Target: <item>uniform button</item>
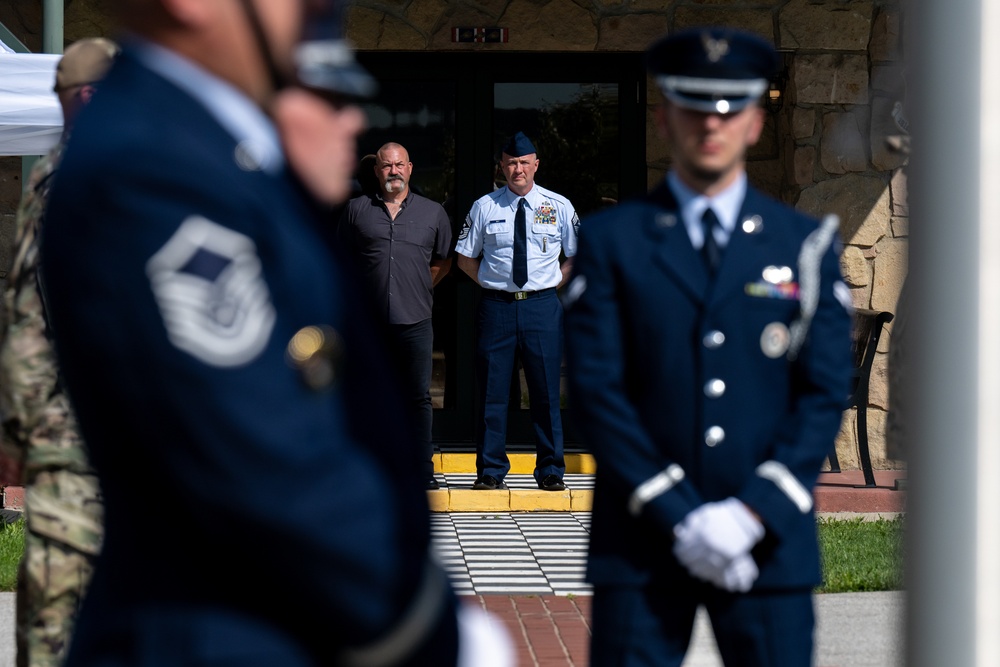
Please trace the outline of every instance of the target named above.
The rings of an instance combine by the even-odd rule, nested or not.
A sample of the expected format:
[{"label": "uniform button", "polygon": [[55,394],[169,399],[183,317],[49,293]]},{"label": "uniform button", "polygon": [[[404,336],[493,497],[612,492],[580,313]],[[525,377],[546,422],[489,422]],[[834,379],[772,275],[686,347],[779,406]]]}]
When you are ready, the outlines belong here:
[{"label": "uniform button", "polygon": [[711,426],[705,433],[705,444],[710,447],[715,447],[723,441],[725,437],[725,432],[720,426]]},{"label": "uniform button", "polygon": [[722,346],[725,340],[725,335],[720,331],[715,330],[707,332],[703,338],[703,343],[706,348],[711,349],[716,349]]},{"label": "uniform button", "polygon": [[726,387],[725,383],[723,380],[715,378],[710,380],[705,384],[704,389],[705,395],[710,398],[719,398],[725,393]]}]

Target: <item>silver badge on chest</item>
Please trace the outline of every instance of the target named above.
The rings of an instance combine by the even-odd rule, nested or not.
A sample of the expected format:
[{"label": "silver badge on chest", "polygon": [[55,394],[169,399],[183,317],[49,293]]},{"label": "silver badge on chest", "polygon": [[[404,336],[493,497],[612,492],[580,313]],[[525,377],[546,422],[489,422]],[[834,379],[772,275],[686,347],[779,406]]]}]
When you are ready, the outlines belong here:
[{"label": "silver badge on chest", "polygon": [[781,358],[789,349],[791,337],[789,329],[784,323],[778,322],[772,322],[765,326],[761,335],[760,342],[761,350],[766,357],[773,359]]}]

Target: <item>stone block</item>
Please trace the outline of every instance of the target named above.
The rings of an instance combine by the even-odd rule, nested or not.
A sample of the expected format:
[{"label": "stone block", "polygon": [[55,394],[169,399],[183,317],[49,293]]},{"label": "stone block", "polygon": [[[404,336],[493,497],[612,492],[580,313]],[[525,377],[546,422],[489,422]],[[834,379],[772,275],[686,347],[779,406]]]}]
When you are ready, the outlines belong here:
[{"label": "stone block", "polygon": [[802,191],[797,204],[797,208],[818,217],[828,213],[837,214],[841,219],[840,232],[843,243],[861,246],[872,246],[888,232],[890,215],[889,204],[889,190],[885,182],[877,177],[858,174],[850,174],[824,181]]},{"label": "stone block", "polygon": [[893,216],[908,217],[908,202],[907,175],[905,169],[900,168],[895,171],[892,176],[890,182],[891,204],[891,209]]},{"label": "stone block", "polygon": [[6,0],[0,3],[0,20],[31,52],[40,52],[42,44],[43,3],[36,0]]},{"label": "stone block", "polygon": [[793,180],[796,185],[804,186],[813,184],[815,180],[814,175],[816,159],[816,149],[812,146],[797,147],[794,152]]},{"label": "stone block", "polygon": [[667,33],[668,25],[667,17],[645,14],[630,14],[619,16],[612,16],[600,19],[597,51],[643,51],[654,41]]},{"label": "stone block", "polygon": [[908,237],[909,217],[894,217],[891,218],[890,225],[891,223],[892,236],[896,238],[904,238]]},{"label": "stone block", "polygon": [[[672,4],[677,4],[676,0],[631,0],[628,3],[629,9],[634,12],[646,12],[667,14],[670,10]],[[604,2],[609,2],[613,0],[604,0]]]},{"label": "stone block", "polygon": [[855,308],[870,308],[871,294],[871,285],[850,289],[852,303]]},{"label": "stone block", "polygon": [[379,45],[379,38],[382,32],[384,13],[351,4],[347,9],[344,18],[344,33],[348,40],[358,49],[376,49]]},{"label": "stone block", "polygon": [[[446,23],[446,15],[449,5],[446,0],[414,0],[407,8],[405,16],[414,29],[425,35],[432,35]],[[449,24],[448,28],[454,27]]]},{"label": "stone block", "polygon": [[867,50],[871,29],[873,8],[871,0],[861,0],[818,3],[814,0],[792,0],[779,11],[779,44],[784,49],[803,49],[861,51]]},{"label": "stone block", "polygon": [[908,241],[904,239],[895,239],[890,237],[882,239],[877,246],[879,252],[873,263],[872,298],[872,309],[895,312],[900,292],[908,270]]},{"label": "stone block", "polygon": [[428,38],[407,21],[392,15],[386,14],[382,23],[382,31],[378,38],[378,45],[380,49],[389,49],[407,51],[416,51],[428,49]]},{"label": "stone block", "polygon": [[772,9],[763,7],[754,9],[738,8],[733,8],[730,2],[717,5],[701,6],[682,6],[677,8],[674,15],[674,30],[679,31],[687,28],[711,25],[734,27],[757,34],[773,44],[775,39],[772,15]]},{"label": "stone block", "polygon": [[873,61],[897,61],[902,59],[902,38],[901,15],[897,9],[880,8],[877,12],[873,24],[871,39],[869,46],[869,53]]},{"label": "stone block", "polygon": [[843,470],[860,468],[859,461],[857,443],[856,418],[856,410],[852,408],[845,411],[840,430],[835,440],[835,448],[840,465]]},{"label": "stone block", "polygon": [[510,511],[571,511],[571,492],[568,490],[560,492],[552,492],[540,490],[533,490],[517,489],[510,492]]},{"label": "stone block", "polygon": [[572,0],[551,0],[545,3],[540,3],[534,0],[512,0],[500,19],[499,24],[509,29],[509,42],[506,46],[508,50],[545,51],[592,51],[596,48],[598,33],[595,18],[591,13]]},{"label": "stone block", "polygon": [[893,109],[897,101],[885,96],[880,95],[873,98],[871,109],[871,119],[870,140],[872,155],[872,163],[878,171],[890,171],[905,165],[908,157],[903,152],[893,149],[888,142],[889,138],[903,134],[893,117]]},{"label": "stone block", "polygon": [[838,53],[799,55],[794,58],[792,69],[792,78],[796,103],[811,104],[867,104],[869,99],[868,92],[869,77],[867,56]]},{"label": "stone block", "polygon": [[115,6],[115,0],[90,0],[86,2],[67,2],[64,11],[64,38],[66,44],[88,37],[113,37],[118,31],[118,26],[113,18],[116,14]]},{"label": "stone block", "polygon": [[646,115],[646,160],[647,164],[661,164],[669,161],[670,157],[670,144],[658,127],[655,116],[656,112],[654,107],[648,107]]},{"label": "stone block", "polygon": [[831,174],[840,174],[865,171],[868,165],[864,136],[857,112],[838,113],[834,112],[823,114],[823,132],[820,145],[820,160],[824,169]]},{"label": "stone block", "polygon": [[746,167],[749,181],[753,186],[776,199],[780,199],[783,182],[784,168],[780,160],[757,160],[748,162]]},{"label": "stone block", "polygon": [[[878,407],[883,410],[887,410],[889,405],[888,396],[888,355],[884,353],[876,353],[871,369],[869,385],[869,405]],[[883,338],[887,337],[883,331]],[[871,409],[868,414],[871,415]]]},{"label": "stone block", "polygon": [[871,281],[871,267],[869,262],[865,257],[862,251],[857,246],[847,245],[842,252],[840,260],[841,269],[847,284],[852,287],[861,287],[868,286]]},{"label": "stone block", "polygon": [[815,127],[816,113],[815,109],[808,108],[796,107],[793,111],[791,129],[793,138],[797,140],[806,139],[814,136],[816,131]]}]

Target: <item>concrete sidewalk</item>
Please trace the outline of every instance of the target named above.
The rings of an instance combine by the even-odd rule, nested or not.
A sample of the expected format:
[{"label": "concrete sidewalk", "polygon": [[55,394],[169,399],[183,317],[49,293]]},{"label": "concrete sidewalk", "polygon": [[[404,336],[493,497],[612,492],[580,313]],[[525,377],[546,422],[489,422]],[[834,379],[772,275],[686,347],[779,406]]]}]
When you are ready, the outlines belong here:
[{"label": "concrete sidewalk", "polygon": [[[904,660],[902,635],[905,595],[901,592],[818,594],[816,598],[817,621],[815,666],[820,667],[902,667]],[[480,604],[504,621],[517,647],[520,667],[585,667],[588,663],[591,597],[478,596],[465,598],[467,602]],[[703,612],[699,612],[691,646],[683,667],[722,667],[707,617]]]},{"label": "concrete sidewalk", "polygon": [[[816,596],[817,622],[817,667],[900,667],[904,664],[901,637],[905,595],[900,592],[826,594]],[[506,625],[517,647],[520,667],[586,667],[588,658],[590,633],[591,597],[523,596],[463,596],[465,603],[479,604],[498,616]],[[700,613],[689,653],[683,667],[722,667],[707,619]],[[13,593],[0,593],[0,667],[15,667],[15,597]]]}]

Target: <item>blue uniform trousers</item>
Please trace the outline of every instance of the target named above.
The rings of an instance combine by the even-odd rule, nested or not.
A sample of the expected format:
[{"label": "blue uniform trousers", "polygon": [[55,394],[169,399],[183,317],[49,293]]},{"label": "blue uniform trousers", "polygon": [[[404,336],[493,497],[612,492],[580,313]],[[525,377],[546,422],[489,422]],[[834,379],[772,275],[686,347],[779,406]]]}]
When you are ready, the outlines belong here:
[{"label": "blue uniform trousers", "polygon": [[480,476],[490,475],[501,481],[510,469],[506,448],[507,415],[512,371],[516,353],[521,360],[528,388],[536,445],[535,480],[540,481],[550,474],[562,477],[565,472],[560,404],[560,369],[562,358],[563,310],[554,288],[521,300],[514,300],[512,295],[484,290],[479,310],[477,354],[480,411],[477,429],[477,471]]},{"label": "blue uniform trousers", "polygon": [[675,581],[669,584],[640,586],[606,585],[596,586],[594,591],[591,660],[592,667],[680,667],[688,649],[698,605],[704,605],[709,615],[721,657],[726,667],[809,667],[812,663],[815,618],[811,590],[732,594],[698,582],[679,583]]}]

